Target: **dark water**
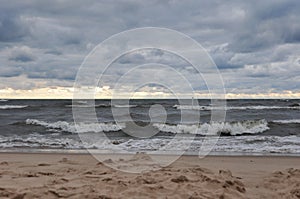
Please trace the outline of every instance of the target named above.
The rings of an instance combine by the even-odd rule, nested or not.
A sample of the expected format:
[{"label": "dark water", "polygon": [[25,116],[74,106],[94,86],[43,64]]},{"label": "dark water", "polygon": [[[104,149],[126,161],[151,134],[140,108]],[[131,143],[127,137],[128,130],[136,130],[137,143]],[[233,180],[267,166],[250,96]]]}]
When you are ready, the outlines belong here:
[{"label": "dark water", "polygon": [[[150,125],[160,133],[148,138],[135,138],[123,132],[122,129],[126,128],[126,120],[121,124],[116,124],[111,109],[110,100],[95,100],[98,123],[80,123],[75,127],[72,111],[72,100],[0,100],[0,149],[7,149],[82,149],[86,148],[101,149],[111,149],[115,147],[127,150],[137,151],[141,150],[146,151],[169,150],[162,147],[171,142],[176,145],[175,150],[184,150],[184,142],[194,139],[187,151],[198,152],[206,135],[221,135],[212,151],[227,152],[287,153],[300,154],[300,100],[227,100],[226,121],[222,123],[210,122],[212,106],[210,100],[198,100],[198,106],[187,100],[185,104],[180,106],[178,100],[130,100],[130,107],[120,105],[115,106],[116,110],[129,108],[131,117],[136,124],[141,126]],[[156,121],[150,124],[149,109],[154,104],[162,105],[165,109],[167,114],[166,124]],[[181,124],[181,113],[184,109],[186,116],[200,113],[200,125],[195,123]],[[90,143],[82,142],[79,135],[100,139]],[[87,102],[83,100],[73,105],[83,110],[89,107]],[[181,135],[180,139],[174,140],[174,135]],[[103,132],[105,136],[97,136]]]}]

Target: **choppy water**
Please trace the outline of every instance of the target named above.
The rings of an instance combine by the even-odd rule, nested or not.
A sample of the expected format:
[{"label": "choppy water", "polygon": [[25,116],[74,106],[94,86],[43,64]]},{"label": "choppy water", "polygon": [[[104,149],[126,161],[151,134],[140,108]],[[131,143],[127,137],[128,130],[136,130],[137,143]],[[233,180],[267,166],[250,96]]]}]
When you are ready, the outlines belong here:
[{"label": "choppy water", "polygon": [[[132,151],[154,151],[159,150],[172,141],[175,135],[181,134],[180,140],[171,144],[176,145],[176,149],[180,151],[193,135],[193,142],[187,151],[192,152],[198,152],[206,135],[214,137],[215,135],[222,134],[212,151],[216,152],[235,152],[300,154],[300,100],[228,100],[226,110],[227,114],[225,123],[210,122],[211,112],[215,108],[211,106],[209,100],[198,100],[199,105],[195,106],[188,102],[181,106],[177,100],[130,100],[130,115],[138,125],[150,124],[149,109],[151,105],[158,104],[163,105],[167,113],[166,125],[157,121],[151,124],[159,133],[150,138],[135,138],[128,135],[121,130],[127,127],[126,121],[116,125],[111,109],[110,100],[96,100],[95,105],[99,123],[81,123],[75,128],[72,113],[72,100],[0,100],[0,150],[13,149],[19,150],[26,149],[82,149],[86,148],[99,149],[110,149],[117,147]],[[189,115],[200,113],[200,125],[194,123],[186,124],[181,124],[181,113],[182,109]],[[78,134],[85,134],[92,137],[104,131],[106,139],[91,143],[82,142]],[[73,105],[84,110],[90,106],[85,100]],[[113,106],[118,109],[129,108],[121,104]]]}]

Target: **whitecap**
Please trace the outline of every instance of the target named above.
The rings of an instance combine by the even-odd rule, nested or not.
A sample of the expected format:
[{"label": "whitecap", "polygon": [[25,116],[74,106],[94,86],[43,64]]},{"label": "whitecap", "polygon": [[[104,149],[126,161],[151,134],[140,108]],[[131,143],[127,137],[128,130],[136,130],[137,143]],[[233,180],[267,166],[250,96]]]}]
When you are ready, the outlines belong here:
[{"label": "whitecap", "polygon": [[116,108],[133,108],[138,106],[136,105],[128,105],[124,104],[126,105],[112,105]]},{"label": "whitecap", "polygon": [[100,132],[104,131],[105,132],[114,131],[118,131],[125,127],[125,124],[104,123],[78,123],[75,125],[74,123],[70,123],[65,121],[49,122],[42,121],[34,119],[27,119],[26,122],[27,125],[37,125],[46,127],[49,130],[57,131],[61,131],[73,133],[77,133],[96,132]]},{"label": "whitecap", "polygon": [[289,119],[285,120],[274,120],[271,122],[284,124],[296,123],[300,123],[300,119]]},{"label": "whitecap", "polygon": [[28,105],[0,105],[0,109],[20,109],[28,107]]},{"label": "whitecap", "polygon": [[246,120],[248,121],[230,122],[218,122],[206,123],[198,125],[189,125],[181,124],[175,125],[161,124],[157,123],[152,125],[157,128],[161,131],[163,132],[176,133],[191,134],[206,135],[217,135],[221,133],[228,135],[233,135],[252,134],[256,134],[261,133],[269,129],[268,124],[266,120]]}]

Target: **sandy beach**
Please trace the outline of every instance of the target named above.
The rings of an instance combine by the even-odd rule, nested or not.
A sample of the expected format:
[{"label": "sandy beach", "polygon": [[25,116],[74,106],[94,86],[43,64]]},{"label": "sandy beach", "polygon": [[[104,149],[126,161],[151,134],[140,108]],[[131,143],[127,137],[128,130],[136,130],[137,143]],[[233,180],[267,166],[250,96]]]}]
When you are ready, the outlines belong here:
[{"label": "sandy beach", "polygon": [[[99,162],[89,154],[37,153],[0,153],[0,198],[118,198],[300,198],[300,157],[258,156],[210,156],[200,160],[197,156],[183,156],[171,165],[155,171],[145,172],[136,174],[124,172],[110,168]],[[139,154],[129,165],[135,166],[147,161],[147,156],[143,154]]]}]

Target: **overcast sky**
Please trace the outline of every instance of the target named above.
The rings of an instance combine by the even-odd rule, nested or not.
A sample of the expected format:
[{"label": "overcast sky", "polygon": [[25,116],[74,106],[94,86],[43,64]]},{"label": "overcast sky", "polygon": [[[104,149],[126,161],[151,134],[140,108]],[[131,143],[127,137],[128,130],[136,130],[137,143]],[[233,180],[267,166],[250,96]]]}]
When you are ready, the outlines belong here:
[{"label": "overcast sky", "polygon": [[[32,92],[39,96],[48,94],[51,98],[60,97],[65,92],[70,92],[78,69],[86,55],[98,44],[112,35],[130,29],[149,26],[170,28],[182,32],[199,42],[208,52],[215,62],[219,69],[224,81],[226,92],[230,94],[253,94],[253,96],[263,94],[277,94],[284,97],[293,96],[300,96],[300,1],[294,0],[234,1],[236,0],[222,1],[201,0],[187,1],[174,0],[166,1],[159,0],[155,1],[92,1],[88,0],[82,1],[40,0],[6,1],[0,0],[0,97],[26,97]],[[146,52],[137,52],[120,59],[115,70],[111,70],[111,75],[118,77],[122,74],[122,67],[132,63],[145,63],[150,60],[160,60],[160,63],[176,65],[176,69],[187,66],[179,60],[173,59],[168,53]],[[40,95],[37,92],[47,92]],[[111,86],[108,82],[105,86]]]}]

